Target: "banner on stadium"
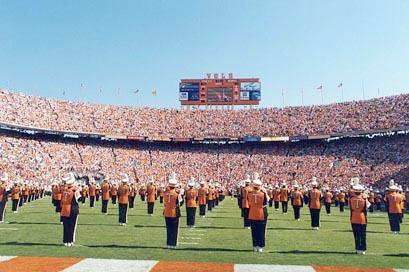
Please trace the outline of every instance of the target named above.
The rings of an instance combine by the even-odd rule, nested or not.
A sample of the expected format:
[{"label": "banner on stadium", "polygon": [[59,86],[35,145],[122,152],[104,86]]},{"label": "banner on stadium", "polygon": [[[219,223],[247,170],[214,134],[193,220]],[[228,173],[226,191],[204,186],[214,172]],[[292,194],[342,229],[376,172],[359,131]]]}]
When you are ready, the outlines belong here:
[{"label": "banner on stadium", "polygon": [[274,141],[278,141],[278,142],[282,141],[286,142],[284,141],[289,141],[289,137],[287,136],[275,136],[270,138],[272,139],[270,140]]},{"label": "banner on stadium", "polygon": [[289,139],[290,141],[294,141],[307,140],[308,138],[308,136],[306,135],[293,135],[295,136],[290,136]]},{"label": "banner on stadium", "polygon": [[173,138],[173,141],[178,142],[189,142],[192,140],[189,138]]},{"label": "banner on stadium", "polygon": [[315,139],[327,139],[331,137],[331,135],[327,135],[328,134],[324,135],[310,135],[309,134],[308,139],[314,140]]},{"label": "banner on stadium", "polygon": [[127,139],[127,136],[126,135],[122,135],[116,134],[118,135],[112,134],[108,134],[104,135],[105,138],[116,139]]},{"label": "banner on stadium", "polygon": [[143,141],[147,138],[143,136],[135,136],[131,135],[126,137],[128,138],[126,139],[139,141]]},{"label": "banner on stadium", "polygon": [[242,141],[249,142],[259,142],[261,141],[261,137],[257,136],[248,136],[241,138],[244,140]]}]

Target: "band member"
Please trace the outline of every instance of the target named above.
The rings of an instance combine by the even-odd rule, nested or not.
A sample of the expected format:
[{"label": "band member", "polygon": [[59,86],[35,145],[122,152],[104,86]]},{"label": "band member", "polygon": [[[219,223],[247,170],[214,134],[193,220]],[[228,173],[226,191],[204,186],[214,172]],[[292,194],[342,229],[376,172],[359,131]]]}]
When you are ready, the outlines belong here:
[{"label": "band member", "polygon": [[29,184],[26,180],[26,182],[23,189],[22,196],[23,194],[24,205],[26,205],[28,201],[29,193]]},{"label": "band member", "polygon": [[188,191],[187,189],[185,193],[186,203],[186,211],[187,225],[189,228],[193,228],[195,224],[195,217],[196,209],[197,203],[196,205],[196,200],[198,196],[198,191],[194,188],[195,184],[194,178],[193,177],[189,180],[188,185]]},{"label": "band member", "polygon": [[331,209],[332,199],[333,195],[329,189],[327,189],[325,195],[325,203],[326,213],[327,215],[331,215]]},{"label": "band member", "polygon": [[117,197],[118,185],[114,182],[111,187],[111,192],[110,190],[111,196],[111,200],[113,205],[116,206],[117,202]]},{"label": "band member", "polygon": [[294,219],[297,221],[301,220],[300,219],[300,208],[303,207],[303,193],[299,190],[299,186],[297,182],[295,180],[293,186],[294,191],[292,192],[291,199],[291,203],[293,207],[294,215]]},{"label": "band member", "polygon": [[63,178],[66,186],[62,192],[61,207],[61,215],[63,223],[63,240],[64,246],[73,246],[75,241],[75,235],[77,223],[77,220],[79,212],[78,201],[81,196],[80,191],[76,187],[76,181],[75,177],[73,173],[69,173],[68,175]]},{"label": "band member", "polygon": [[340,213],[343,213],[344,211],[344,209],[346,201],[346,197],[345,190],[343,189],[341,189],[340,193],[338,195],[338,203],[339,205]]},{"label": "band member", "polygon": [[396,186],[392,181],[389,187],[389,193],[386,197],[385,196],[388,209],[389,220],[390,224],[390,228],[393,234],[399,234],[400,230],[400,225],[401,207],[402,197],[398,192],[399,188],[400,187]]},{"label": "band member", "polygon": [[280,192],[281,192],[280,188],[278,184],[276,184],[273,193],[274,204],[274,208],[277,212],[279,210],[280,196]]},{"label": "band member", "polygon": [[18,211],[20,196],[20,189],[21,191],[19,184],[16,182],[13,187],[11,191],[12,207],[12,209],[13,213],[17,213]]},{"label": "band member", "polygon": [[119,187],[117,192],[119,205],[119,223],[121,226],[125,226],[127,222],[127,214],[128,204],[129,198],[128,200],[130,190],[128,185],[129,181],[129,178],[127,174],[123,174],[122,177],[122,183]]},{"label": "band member", "polygon": [[93,208],[94,208],[95,199],[96,195],[96,186],[95,181],[93,177],[91,177],[91,182],[89,188],[90,207]]},{"label": "band member", "polygon": [[137,189],[135,183],[132,183],[130,187],[129,200],[129,207],[130,209],[134,209],[135,197],[136,197]]},{"label": "band member", "polygon": [[280,201],[282,206],[282,210],[283,214],[287,214],[288,209],[288,205],[289,191],[287,187],[287,184],[284,182],[281,187],[280,194]]},{"label": "band member", "polygon": [[102,193],[102,207],[101,212],[106,215],[108,214],[108,210],[107,209],[108,203],[110,196],[110,186],[108,182],[108,177],[104,177],[103,184],[101,189]]},{"label": "band member", "polygon": [[147,213],[151,216],[153,216],[154,209],[154,205],[157,198],[157,189],[154,183],[154,179],[153,176],[149,182],[149,186],[148,184],[146,192],[147,196]]},{"label": "band member", "polygon": [[101,188],[99,183],[98,185],[97,183],[95,193],[95,198],[96,202],[99,202],[101,192]]},{"label": "band member", "polygon": [[206,213],[207,196],[208,192],[207,188],[205,187],[205,183],[202,179],[202,181],[200,181],[200,188],[198,191],[199,212],[200,217],[204,218]]},{"label": "band member", "polygon": [[350,218],[355,241],[355,248],[357,254],[364,255],[366,250],[366,238],[367,216],[367,203],[370,204],[362,197],[362,192],[364,191],[364,187],[358,183],[360,179],[356,178],[355,183],[352,187],[354,195],[350,198],[349,203],[351,214]]},{"label": "band member", "polygon": [[178,184],[175,173],[171,173],[168,183],[168,188],[164,194],[164,211],[163,213],[165,217],[166,226],[167,230],[167,249],[175,249],[177,244],[178,233],[180,210],[179,204],[180,200],[179,194],[176,192],[175,188]]},{"label": "band member", "polygon": [[309,193],[309,204],[311,220],[311,226],[313,230],[319,230],[320,223],[320,219],[321,199],[321,192],[318,188],[318,182],[317,182],[315,177],[312,178],[312,184],[311,182],[312,189]]},{"label": "band member", "polygon": [[9,190],[7,187],[7,184],[8,178],[7,174],[3,174],[0,179],[0,223],[4,223],[5,221],[5,217],[6,205],[8,200]]},{"label": "band member", "polygon": [[371,213],[375,212],[374,211],[375,203],[375,194],[372,189],[371,187],[370,190],[368,197],[368,200],[370,204],[369,211]]},{"label": "band member", "polygon": [[81,193],[82,197],[81,199],[82,205],[85,205],[85,202],[88,195],[88,187],[84,184],[83,184],[81,189]]},{"label": "band member", "polygon": [[376,190],[375,193],[375,206],[377,211],[381,211],[382,203],[382,198],[381,194],[379,190]]},{"label": "band member", "polygon": [[141,201],[144,202],[145,202],[146,194],[146,189],[144,185],[142,185],[139,189],[139,193]]},{"label": "band member", "polygon": [[253,188],[247,195],[249,210],[249,219],[251,226],[252,240],[253,244],[253,248],[255,252],[262,252],[265,245],[265,238],[267,219],[268,215],[267,210],[267,194],[263,191],[260,190],[262,182],[259,178],[259,174],[255,172],[254,176],[253,183],[252,181]]},{"label": "band member", "polygon": [[252,227],[248,218],[249,214],[249,208],[248,195],[252,190],[250,186],[251,181],[249,177],[246,176],[245,182],[245,186],[241,189],[242,207],[244,216],[244,228],[250,229]]},{"label": "band member", "polygon": [[208,211],[210,211],[211,212],[213,208],[213,201],[214,201],[213,197],[214,193],[213,195],[213,189],[214,191],[212,184],[209,184],[209,187],[207,197]]},{"label": "band member", "polygon": [[163,185],[161,185],[158,191],[160,203],[161,205],[163,202],[163,198],[164,190]]}]

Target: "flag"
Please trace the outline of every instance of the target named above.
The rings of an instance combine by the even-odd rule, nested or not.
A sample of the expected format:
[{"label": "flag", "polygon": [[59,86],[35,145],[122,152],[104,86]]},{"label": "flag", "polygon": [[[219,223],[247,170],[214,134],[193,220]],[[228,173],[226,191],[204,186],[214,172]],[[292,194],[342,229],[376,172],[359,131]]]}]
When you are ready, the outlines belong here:
[{"label": "flag", "polygon": [[155,89],[153,89],[152,94],[152,96],[157,96],[157,90]]},{"label": "flag", "polygon": [[64,91],[63,91],[62,95],[63,93],[63,95],[64,97],[66,92]]},{"label": "flag", "polygon": [[337,87],[339,88],[343,86],[343,83],[339,83]]},{"label": "flag", "polygon": [[100,93],[102,93],[102,87],[100,87],[99,90]]},{"label": "flag", "polygon": [[323,86],[321,84],[318,88],[317,86],[317,90],[322,90],[323,88]]},{"label": "flag", "polygon": [[83,90],[85,87],[86,86],[82,83],[81,82],[80,86]]},{"label": "flag", "polygon": [[135,94],[139,93],[139,89],[137,89],[132,92]]}]

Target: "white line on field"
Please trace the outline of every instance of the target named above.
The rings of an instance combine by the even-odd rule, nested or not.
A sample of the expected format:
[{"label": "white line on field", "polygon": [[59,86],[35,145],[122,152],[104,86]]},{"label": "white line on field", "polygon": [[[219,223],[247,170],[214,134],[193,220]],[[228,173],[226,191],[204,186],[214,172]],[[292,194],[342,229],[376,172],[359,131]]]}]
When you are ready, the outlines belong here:
[{"label": "white line on field", "polygon": [[179,244],[193,245],[197,245],[200,243],[192,242],[179,242]]},{"label": "white line on field", "polygon": [[191,237],[181,237],[182,239],[186,239],[197,240],[201,240],[201,238],[197,237],[199,238]]},{"label": "white line on field", "polygon": [[17,228],[0,228],[0,230],[9,230],[16,231],[19,229]]}]

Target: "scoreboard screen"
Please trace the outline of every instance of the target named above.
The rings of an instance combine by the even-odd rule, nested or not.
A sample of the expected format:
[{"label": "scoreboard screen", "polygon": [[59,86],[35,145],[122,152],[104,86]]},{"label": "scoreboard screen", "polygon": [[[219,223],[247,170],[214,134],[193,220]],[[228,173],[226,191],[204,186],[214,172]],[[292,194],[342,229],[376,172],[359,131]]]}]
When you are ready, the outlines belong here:
[{"label": "scoreboard screen", "polygon": [[208,88],[207,91],[207,102],[229,102],[233,101],[233,88]]},{"label": "scoreboard screen", "polygon": [[214,74],[214,78],[211,77],[211,74],[207,74],[207,78],[201,79],[182,79],[179,84],[179,100],[182,105],[259,105],[261,97],[261,84],[259,78],[233,78],[233,74],[229,74],[226,78],[223,73],[220,79],[218,74]]}]

